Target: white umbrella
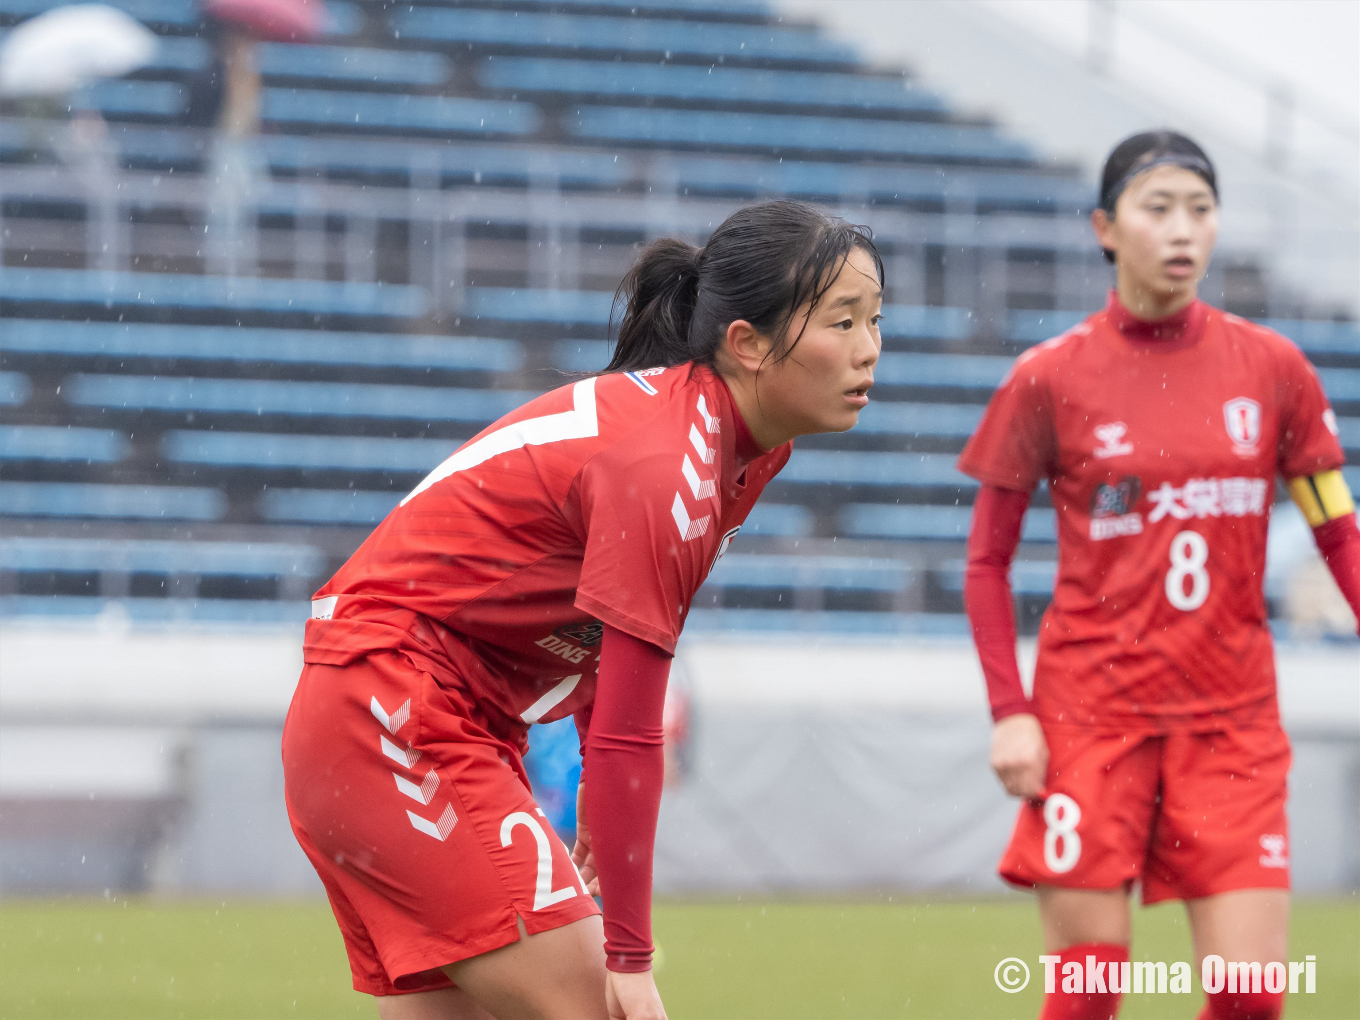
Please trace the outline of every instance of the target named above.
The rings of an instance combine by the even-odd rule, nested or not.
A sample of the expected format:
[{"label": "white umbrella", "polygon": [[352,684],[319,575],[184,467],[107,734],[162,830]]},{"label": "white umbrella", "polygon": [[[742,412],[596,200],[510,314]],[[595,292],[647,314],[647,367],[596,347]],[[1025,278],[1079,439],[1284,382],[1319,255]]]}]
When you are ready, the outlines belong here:
[{"label": "white umbrella", "polygon": [[90,3],[59,7],[27,20],[8,33],[0,45],[0,96],[62,95],[100,78],[122,76],[149,63],[156,51],[157,39],[151,31],[121,10],[102,4]]}]

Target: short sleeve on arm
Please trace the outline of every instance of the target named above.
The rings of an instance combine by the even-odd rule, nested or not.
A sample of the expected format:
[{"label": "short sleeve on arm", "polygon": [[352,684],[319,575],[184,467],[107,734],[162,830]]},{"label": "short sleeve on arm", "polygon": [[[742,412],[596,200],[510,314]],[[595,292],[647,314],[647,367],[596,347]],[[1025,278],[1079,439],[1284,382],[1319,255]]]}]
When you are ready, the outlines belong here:
[{"label": "short sleeve on arm", "polygon": [[959,459],[958,469],[984,483],[1007,489],[1028,492],[1051,473],[1056,451],[1050,395],[1047,382],[1040,374],[1038,359],[1031,353],[1020,358],[992,397],[977,429],[966,445]]},{"label": "short sleeve on arm", "polygon": [[[582,471],[578,484],[582,528],[585,534],[584,552],[575,605],[613,627],[673,654],[692,597],[702,579],[701,560],[711,543],[708,534],[688,539],[680,532],[673,506],[677,496],[680,456],[662,450],[632,457],[616,448],[594,458]],[[682,504],[688,514],[694,508]]]},{"label": "short sleeve on arm", "polygon": [[1279,437],[1279,471],[1287,480],[1339,468],[1345,461],[1338,437],[1336,420],[1316,372],[1303,354],[1291,344],[1286,344],[1285,354],[1281,361],[1278,381],[1281,419]]}]

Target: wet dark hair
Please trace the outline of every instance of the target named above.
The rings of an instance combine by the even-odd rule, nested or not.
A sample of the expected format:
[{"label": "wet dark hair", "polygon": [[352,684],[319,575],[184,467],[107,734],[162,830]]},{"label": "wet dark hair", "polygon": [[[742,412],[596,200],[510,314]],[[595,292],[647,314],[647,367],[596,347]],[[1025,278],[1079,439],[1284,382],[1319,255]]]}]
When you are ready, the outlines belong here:
[{"label": "wet dark hair", "polygon": [[[1171,130],[1159,130],[1134,135],[1119,143],[1107,158],[1102,175],[1099,206],[1113,219],[1117,200],[1134,178],[1153,167],[1167,165],[1178,166],[1196,173],[1207,183],[1217,202],[1218,194],[1215,168],[1208,156],[1198,144],[1187,136]],[[1106,249],[1104,254],[1107,261],[1114,263],[1114,253]]]},{"label": "wet dark hair", "polygon": [[694,362],[712,367],[728,325],[742,319],[776,342],[770,354],[776,361],[788,356],[806,329],[807,318],[791,340],[788,335],[796,312],[806,303],[815,308],[854,249],[864,250],[873,258],[880,286],[884,278],[883,264],[867,226],[854,225],[804,203],[778,200],[749,206],[730,215],[714,232],[702,249],[676,239],[660,239],[646,248],[624,278],[616,294],[615,307],[625,307],[607,372],[629,371]]}]

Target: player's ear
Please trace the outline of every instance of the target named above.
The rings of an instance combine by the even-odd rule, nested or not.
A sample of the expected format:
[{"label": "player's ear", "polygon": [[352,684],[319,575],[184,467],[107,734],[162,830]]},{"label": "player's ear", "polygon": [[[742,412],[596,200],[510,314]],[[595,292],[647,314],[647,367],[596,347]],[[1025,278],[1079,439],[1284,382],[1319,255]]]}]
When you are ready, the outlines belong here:
[{"label": "player's ear", "polygon": [[1111,218],[1105,209],[1098,207],[1091,212],[1091,222],[1097,241],[1103,249],[1108,251],[1114,248],[1113,228]]},{"label": "player's ear", "polygon": [[724,340],[724,345],[730,357],[748,371],[755,373],[761,368],[770,350],[771,341],[746,320],[735,320],[728,326]]}]

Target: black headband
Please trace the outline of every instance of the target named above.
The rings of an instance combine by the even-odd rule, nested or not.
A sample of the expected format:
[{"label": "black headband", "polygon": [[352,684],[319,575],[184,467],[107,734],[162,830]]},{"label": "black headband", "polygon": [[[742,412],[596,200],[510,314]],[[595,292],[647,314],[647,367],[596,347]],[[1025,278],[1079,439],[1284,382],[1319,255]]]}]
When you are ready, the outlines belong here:
[{"label": "black headband", "polygon": [[1177,166],[1191,171],[1202,177],[1212,190],[1216,200],[1218,196],[1215,180],[1214,168],[1203,158],[1188,153],[1164,153],[1144,162],[1139,162],[1103,194],[1101,200],[1101,208],[1112,214],[1116,203],[1121,194],[1136,177],[1152,169],[1162,166]]}]

